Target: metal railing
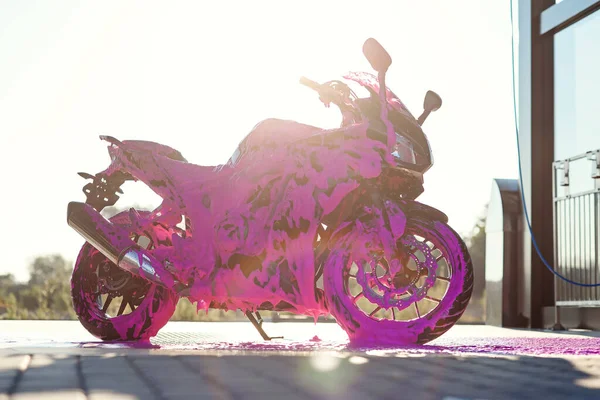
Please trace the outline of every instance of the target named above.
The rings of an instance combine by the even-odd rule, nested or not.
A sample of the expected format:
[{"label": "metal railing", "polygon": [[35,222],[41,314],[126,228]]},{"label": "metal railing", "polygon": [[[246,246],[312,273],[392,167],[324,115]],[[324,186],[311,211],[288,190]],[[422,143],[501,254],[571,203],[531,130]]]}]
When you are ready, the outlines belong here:
[{"label": "metal railing", "polygon": [[[599,282],[600,278],[600,149],[564,160],[554,161],[553,166],[553,197],[554,241],[554,266],[557,272],[571,280],[587,284]],[[600,287],[583,287],[571,284],[560,279],[555,279],[555,300],[557,306],[585,306],[600,307]]]}]

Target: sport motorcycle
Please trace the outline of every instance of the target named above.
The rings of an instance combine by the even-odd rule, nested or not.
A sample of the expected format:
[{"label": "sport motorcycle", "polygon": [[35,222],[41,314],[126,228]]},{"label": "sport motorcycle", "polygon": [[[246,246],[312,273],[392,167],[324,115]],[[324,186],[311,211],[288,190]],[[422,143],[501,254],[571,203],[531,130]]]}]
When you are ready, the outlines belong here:
[{"label": "sport motorcycle", "polygon": [[[263,330],[261,311],[287,312],[312,317],[331,315],[346,332],[351,342],[393,345],[422,344],[441,336],[457,322],[469,303],[473,285],[473,266],[464,242],[449,225],[446,214],[414,200],[423,192],[423,175],[434,164],[430,144],[421,127],[431,112],[441,108],[441,97],[429,90],[424,99],[424,112],[416,119],[400,99],[384,84],[392,60],[386,50],[372,37],[363,44],[363,53],[377,74],[352,71],[339,80],[319,83],[303,77],[299,82],[316,91],[325,106],[335,105],[343,115],[340,128],[324,129],[288,120],[268,119],[258,123],[240,143],[230,159],[224,165],[206,166],[189,163],[178,150],[158,143],[101,136],[108,144],[110,166],[97,174],[79,173],[89,181],[83,189],[87,201],[68,204],[68,224],[85,239],[75,264],[71,281],[73,305],[80,322],[93,335],[105,341],[147,340],[156,335],[173,314],[180,297],[186,297],[200,309],[242,310],[265,340],[273,339]],[[100,211],[116,203],[126,181],[141,181],[162,198],[160,205],[152,211],[129,209],[106,219]],[[357,96],[358,87],[367,95]]]}]

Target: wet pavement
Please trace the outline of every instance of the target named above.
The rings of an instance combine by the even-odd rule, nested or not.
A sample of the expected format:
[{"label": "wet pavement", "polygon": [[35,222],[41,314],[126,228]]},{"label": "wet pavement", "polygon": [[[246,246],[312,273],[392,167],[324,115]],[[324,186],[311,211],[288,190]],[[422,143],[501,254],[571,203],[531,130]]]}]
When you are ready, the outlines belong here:
[{"label": "wet pavement", "polygon": [[600,399],[600,333],[587,331],[553,332],[503,329],[487,326],[457,325],[442,337],[426,345],[400,348],[356,348],[348,344],[345,334],[335,323],[265,323],[265,330],[271,335],[285,337],[265,343],[249,322],[199,323],[171,322],[149,343],[102,343],[92,336],[76,321],[0,321],[0,399],[86,399],[292,399],[486,399],[555,398]]}]

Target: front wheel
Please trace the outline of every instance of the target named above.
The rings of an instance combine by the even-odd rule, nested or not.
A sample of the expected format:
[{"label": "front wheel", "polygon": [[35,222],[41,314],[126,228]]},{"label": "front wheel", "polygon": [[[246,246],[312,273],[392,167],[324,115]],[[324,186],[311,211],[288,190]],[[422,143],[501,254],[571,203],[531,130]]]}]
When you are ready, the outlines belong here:
[{"label": "front wheel", "polygon": [[445,223],[416,217],[408,219],[404,236],[398,241],[393,255],[384,256],[384,252],[372,238],[362,237],[356,227],[345,234],[347,246],[341,246],[332,251],[325,263],[324,272],[324,289],[329,311],[354,343],[396,345],[421,344],[428,342],[442,335],[458,321],[469,303],[473,286],[473,269],[470,256],[463,241],[456,232]]}]

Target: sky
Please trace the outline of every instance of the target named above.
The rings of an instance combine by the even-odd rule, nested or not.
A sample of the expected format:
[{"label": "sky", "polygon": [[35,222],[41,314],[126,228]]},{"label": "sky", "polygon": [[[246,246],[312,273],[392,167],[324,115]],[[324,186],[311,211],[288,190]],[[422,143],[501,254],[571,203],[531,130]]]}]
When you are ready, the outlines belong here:
[{"label": "sky", "polygon": [[[73,261],[84,240],[66,224],[66,208],[69,201],[85,201],[81,188],[85,182],[76,172],[97,173],[110,163],[105,143],[97,138],[102,134],[118,138],[156,141],[177,148],[189,161],[204,165],[217,165],[226,162],[240,141],[258,121],[271,117],[290,119],[326,128],[338,126],[341,118],[336,108],[326,109],[312,91],[297,83],[302,75],[318,81],[335,79],[349,71],[372,71],[361,52],[363,41],[374,36],[394,59],[386,82],[416,116],[421,113],[424,94],[430,89],[440,94],[444,105],[423,125],[433,150],[435,165],[425,176],[425,192],[418,200],[444,211],[457,231],[464,234],[471,230],[489,200],[493,178],[516,178],[517,164],[512,101],[510,5],[508,0],[483,1],[479,0],[299,1],[109,1],[101,2],[0,0],[0,110],[1,166],[0,203],[3,227],[0,231],[1,273],[13,273],[20,281],[28,278],[28,265],[36,256],[58,252]],[[158,197],[140,184],[126,184],[119,205],[158,205]]]}]

